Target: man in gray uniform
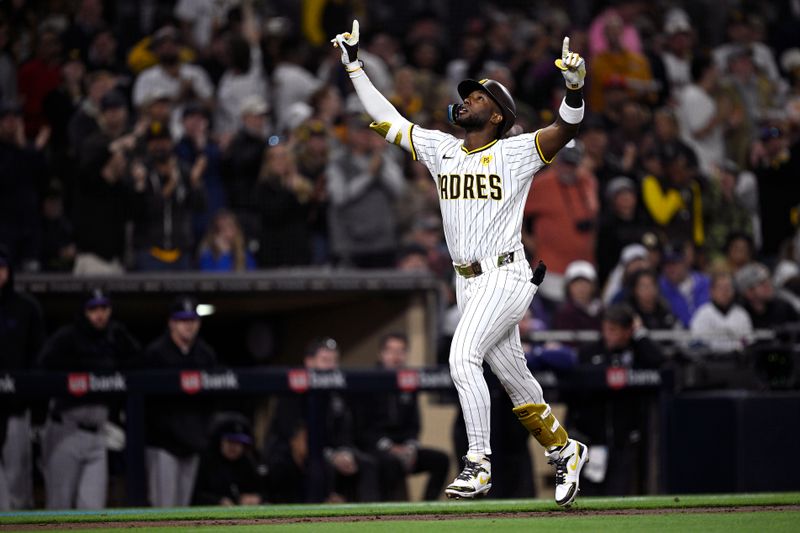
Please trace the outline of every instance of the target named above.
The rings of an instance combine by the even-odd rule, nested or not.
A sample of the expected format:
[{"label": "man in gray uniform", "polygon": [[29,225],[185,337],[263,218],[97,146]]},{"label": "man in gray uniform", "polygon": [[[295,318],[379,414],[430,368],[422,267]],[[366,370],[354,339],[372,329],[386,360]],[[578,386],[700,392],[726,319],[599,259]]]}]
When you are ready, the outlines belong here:
[{"label": "man in gray uniform", "polygon": [[[99,509],[105,507],[108,480],[106,444],[103,429],[115,407],[115,400],[88,395],[54,398],[51,402],[42,442],[42,459],[46,492],[46,506],[50,509]],[[62,327],[46,343],[40,356],[39,365],[47,370],[77,372],[109,372],[125,367],[139,353],[140,345],[122,324],[111,319],[112,309],[109,295],[99,288],[92,290],[83,301],[82,310],[73,324]]]}]

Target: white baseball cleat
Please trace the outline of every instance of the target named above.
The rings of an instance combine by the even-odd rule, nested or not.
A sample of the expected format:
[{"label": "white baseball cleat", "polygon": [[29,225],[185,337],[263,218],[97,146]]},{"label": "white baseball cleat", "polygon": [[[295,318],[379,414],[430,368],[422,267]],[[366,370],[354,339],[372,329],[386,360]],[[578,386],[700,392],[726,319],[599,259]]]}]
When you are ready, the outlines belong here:
[{"label": "white baseball cleat", "polygon": [[444,494],[449,498],[453,499],[470,498],[474,498],[486,495],[492,486],[491,481],[491,465],[490,460],[486,457],[477,457],[468,455],[463,458],[464,462],[464,469],[446,489]]},{"label": "white baseball cleat", "polygon": [[564,507],[570,506],[576,498],[579,491],[579,481],[582,468],[589,458],[588,449],[586,445],[574,439],[569,439],[566,445],[559,449],[547,453],[549,463],[554,465],[556,469],[555,500],[558,505]]}]

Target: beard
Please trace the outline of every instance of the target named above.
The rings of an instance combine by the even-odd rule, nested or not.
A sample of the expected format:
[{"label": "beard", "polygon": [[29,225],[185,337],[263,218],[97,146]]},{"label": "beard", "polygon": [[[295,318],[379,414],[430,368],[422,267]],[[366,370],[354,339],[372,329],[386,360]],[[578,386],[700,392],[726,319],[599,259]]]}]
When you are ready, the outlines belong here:
[{"label": "beard", "polygon": [[463,128],[468,131],[471,131],[481,129],[485,124],[487,120],[486,118],[475,114],[468,113],[468,114],[458,116],[455,120],[455,124]]}]

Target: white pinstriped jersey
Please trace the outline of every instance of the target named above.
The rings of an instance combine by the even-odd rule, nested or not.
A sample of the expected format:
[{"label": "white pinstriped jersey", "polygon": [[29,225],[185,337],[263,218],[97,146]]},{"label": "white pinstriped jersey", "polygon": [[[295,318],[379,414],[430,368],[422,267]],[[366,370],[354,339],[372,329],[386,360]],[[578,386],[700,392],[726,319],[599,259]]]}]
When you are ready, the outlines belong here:
[{"label": "white pinstriped jersey", "polygon": [[495,256],[521,248],[521,229],[524,206],[534,174],[547,163],[541,156],[536,137],[538,132],[519,135],[508,139],[496,140],[479,149],[468,151],[463,147],[463,141],[449,134],[435,130],[429,130],[413,125],[410,134],[412,156],[426,165],[436,183],[438,191],[446,241],[453,261],[459,265]]}]

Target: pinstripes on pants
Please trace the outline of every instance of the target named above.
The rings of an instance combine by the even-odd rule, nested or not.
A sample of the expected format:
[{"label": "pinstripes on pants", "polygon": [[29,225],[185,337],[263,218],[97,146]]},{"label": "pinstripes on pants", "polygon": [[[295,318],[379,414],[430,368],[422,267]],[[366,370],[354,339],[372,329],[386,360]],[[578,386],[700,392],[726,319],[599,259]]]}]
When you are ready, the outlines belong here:
[{"label": "pinstripes on pants", "polygon": [[453,338],[449,359],[451,376],[456,386],[465,421],[470,453],[490,455],[490,403],[488,387],[483,375],[482,364],[485,360],[502,384],[515,406],[531,403],[543,403],[542,389],[528,368],[521,345],[518,326],[538,287],[530,282],[532,273],[529,264],[523,260],[484,273],[468,280],[458,275],[456,289],[459,309],[462,315]]}]

